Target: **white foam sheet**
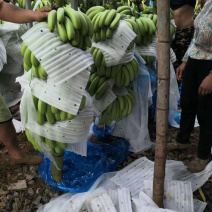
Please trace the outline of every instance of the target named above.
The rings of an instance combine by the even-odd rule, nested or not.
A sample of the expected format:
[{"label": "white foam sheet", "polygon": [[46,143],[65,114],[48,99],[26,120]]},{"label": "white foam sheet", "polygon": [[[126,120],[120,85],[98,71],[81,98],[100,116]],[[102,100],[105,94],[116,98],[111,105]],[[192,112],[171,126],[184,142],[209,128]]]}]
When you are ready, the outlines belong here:
[{"label": "white foam sheet", "polygon": [[17,24],[9,22],[5,22],[5,23],[0,25],[0,36],[1,36],[7,33],[16,31],[20,28],[20,24]]},{"label": "white foam sheet", "polygon": [[[20,106],[21,112],[22,124],[32,132],[33,132],[39,135],[53,140],[65,143],[78,143],[82,142],[86,140],[89,133],[89,128],[93,120],[93,111],[88,96],[87,99],[87,104],[85,108],[72,120],[57,122],[53,125],[46,123],[44,125],[40,125],[36,123],[37,118],[36,117],[37,115],[32,98],[32,95],[30,87],[26,88],[25,88],[23,96],[21,102],[21,108]],[[29,122],[25,123],[26,117],[26,111],[28,111],[28,121]]]},{"label": "white foam sheet", "polygon": [[16,130],[16,133],[20,133],[23,129],[23,127],[20,121],[19,121],[15,119],[12,120],[14,126]]},{"label": "white foam sheet", "polygon": [[108,106],[109,105],[114,101],[117,97],[111,89],[109,86],[108,88],[104,94],[101,98],[100,100],[97,100],[94,95],[92,98],[93,105],[94,111],[94,113],[97,115],[95,116],[100,116],[101,114]]},{"label": "white foam sheet", "polygon": [[[177,211],[184,212],[194,212],[193,191],[192,193],[191,183],[188,181],[171,181],[167,182],[166,180],[164,190],[164,206],[165,208]],[[146,181],[144,182],[145,190],[146,194],[150,197],[152,198],[153,194],[153,181]]]},{"label": "white foam sheet", "polygon": [[25,42],[44,68],[48,75],[48,81],[56,85],[63,83],[77,74],[91,66],[93,63],[93,58],[89,51],[83,51],[77,48],[73,47],[69,44],[64,44],[61,40],[56,29],[53,33],[49,32],[48,25],[46,24],[37,24],[28,31],[22,36],[23,41]]},{"label": "white foam sheet", "polygon": [[194,201],[194,212],[204,212],[205,209],[207,205],[207,203],[200,201],[196,199],[192,200]]},{"label": "white foam sheet", "polygon": [[134,56],[135,48],[133,48],[133,49],[129,51],[127,50],[123,56],[120,60],[117,60],[113,57],[107,52],[106,51],[102,51],[103,54],[105,59],[106,65],[108,67],[115,66],[120,64],[127,63],[133,60]]},{"label": "white foam sheet", "polygon": [[[131,192],[132,196],[134,197],[138,196],[138,195],[140,191],[144,191],[144,181],[147,180],[152,180],[153,176],[154,162],[150,161],[145,157],[141,157],[143,158],[138,159],[117,173],[115,177],[111,180],[119,186],[123,188],[128,188]],[[198,173],[190,173],[182,162],[176,161],[172,161],[168,160],[166,164],[166,180],[169,181],[175,180],[182,181],[190,181],[192,186],[192,191],[196,190],[204,184],[212,174],[212,162],[209,163],[206,168],[202,172]]]},{"label": "white foam sheet", "polygon": [[5,50],[4,42],[3,44],[1,37],[0,40],[0,73],[1,71],[2,70],[4,65],[7,61],[6,48]]},{"label": "white foam sheet", "polygon": [[114,205],[113,204],[113,203],[110,198],[106,193],[102,193],[95,197],[91,200],[90,205],[92,212],[115,212],[118,210],[116,210]]},{"label": "white foam sheet", "polygon": [[179,211],[175,211],[166,209],[158,208],[147,206],[141,206],[137,212],[177,212]]},{"label": "white foam sheet", "polygon": [[107,39],[109,40],[99,42],[97,43],[93,43],[93,46],[99,48],[104,51],[106,52],[117,61],[120,61],[126,53],[127,48],[132,40],[136,37],[136,35],[130,28],[127,24],[122,21],[120,21],[120,23],[118,27],[115,31],[112,39]]},{"label": "white foam sheet", "polygon": [[31,71],[27,72],[23,76],[18,78],[17,80],[21,85],[23,88],[29,85],[30,84],[31,90],[33,95],[45,102],[61,110],[71,114],[76,115],[78,112],[81,103],[82,97],[83,96],[85,92],[85,88],[89,77],[89,70],[84,70],[86,71],[81,72],[70,79],[66,81],[62,84],[57,86],[53,84],[49,83],[47,83],[41,79],[35,78],[32,79],[31,84],[30,81],[31,75]]},{"label": "white foam sheet", "polygon": [[76,144],[68,144],[67,148],[65,149],[68,151],[76,153],[83,156],[87,156],[87,141],[83,141],[85,142],[81,142]]}]

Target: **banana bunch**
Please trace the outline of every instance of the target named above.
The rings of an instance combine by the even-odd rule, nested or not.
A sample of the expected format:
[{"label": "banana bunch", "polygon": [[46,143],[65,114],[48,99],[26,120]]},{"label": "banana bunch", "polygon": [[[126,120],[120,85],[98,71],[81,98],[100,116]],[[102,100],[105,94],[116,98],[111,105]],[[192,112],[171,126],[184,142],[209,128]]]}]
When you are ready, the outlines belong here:
[{"label": "banana bunch", "polygon": [[92,44],[91,39],[93,36],[93,25],[91,21],[88,17],[88,16],[83,13],[80,11],[76,11],[68,6],[67,6],[63,8],[58,8],[58,10],[53,10],[49,13],[48,18],[48,27],[50,32],[54,31],[55,27],[57,27],[58,33],[62,42],[66,43],[69,42],[73,46],[81,49],[85,51],[86,51],[88,46],[90,48]]},{"label": "banana bunch", "polygon": [[142,12],[142,16],[150,19],[154,22],[155,26],[156,28],[157,26],[157,14],[150,14],[152,13],[148,14],[143,14]]},{"label": "banana bunch", "polygon": [[153,14],[153,7],[145,6],[145,8],[142,12],[142,14]]},{"label": "banana bunch", "polygon": [[120,96],[118,96],[116,100],[115,100],[103,111],[102,116],[99,122],[100,125],[104,124],[109,125],[110,125],[113,120],[117,122],[118,122],[123,119],[128,115],[131,113],[133,106],[135,103],[135,94],[129,87],[128,90],[128,95]]},{"label": "banana bunch", "polygon": [[0,20],[0,24],[4,24],[5,22],[6,21]]},{"label": "banana bunch", "polygon": [[154,57],[152,56],[141,55],[141,57],[145,60],[147,67],[148,65],[149,69],[154,62]]},{"label": "banana bunch", "polygon": [[135,57],[131,62],[115,66],[112,67],[111,72],[111,77],[115,79],[115,85],[120,88],[121,87],[128,86],[129,84],[134,78],[137,74],[139,69],[139,65]]},{"label": "banana bunch", "polygon": [[[122,7],[118,7],[117,12],[118,13],[122,14],[120,15],[128,15],[132,16],[133,14],[132,9],[130,7],[126,6],[120,6]],[[126,16],[122,16],[124,17]]]},{"label": "banana bunch", "polygon": [[[45,102],[41,100],[34,96],[32,96],[35,108],[36,108],[37,114],[37,122],[39,125],[43,125],[46,121],[50,124],[52,125],[55,124],[56,121],[59,121],[72,120],[75,116],[71,114],[65,112],[58,109],[53,106],[49,105]],[[86,98],[87,97],[83,96],[79,109],[79,110],[83,110],[86,104]]]},{"label": "banana bunch", "polygon": [[[51,3],[50,0],[42,0],[38,5],[35,10],[37,11],[38,10],[43,7],[49,7],[50,8],[51,7]],[[21,8],[25,9],[25,0],[17,0],[17,2]],[[37,0],[33,0],[35,1],[31,1],[31,9],[33,9],[35,5]]]},{"label": "banana bunch", "polygon": [[176,29],[174,25],[171,23],[170,26],[170,33],[171,39],[175,33]]},{"label": "banana bunch", "polygon": [[102,53],[102,52],[99,48],[93,47],[90,48],[90,53],[92,54],[95,66],[98,67],[106,67],[106,64],[104,56]]},{"label": "banana bunch", "polygon": [[107,79],[104,75],[103,77],[98,76],[97,72],[95,72],[90,75],[88,83],[86,88],[90,95],[93,96],[95,95],[95,97],[97,100],[101,99],[101,98],[105,93],[109,86],[109,84]]},{"label": "banana bunch", "polygon": [[45,70],[33,53],[32,53],[28,47],[25,42],[23,42],[21,48],[21,54],[23,57],[24,70],[28,71],[32,68],[33,76],[39,78],[43,80],[47,80],[48,75],[47,74]]},{"label": "banana bunch", "polygon": [[[65,143],[57,142],[50,139],[45,138],[41,136],[40,137],[41,142],[45,143],[51,150],[50,153],[51,154],[55,156],[59,156],[63,154],[64,150],[67,148],[67,144]],[[39,144],[31,134],[29,130],[29,129],[26,128],[25,131],[25,133],[29,142],[31,142],[35,150],[38,150],[39,152],[43,152]]]},{"label": "banana bunch", "polygon": [[113,37],[113,33],[116,28],[118,27],[121,16],[115,9],[109,10],[105,10],[104,7],[98,6],[97,6],[90,8],[86,13],[91,20],[94,27],[94,40],[96,43],[100,41],[105,41],[106,39],[110,39]]}]

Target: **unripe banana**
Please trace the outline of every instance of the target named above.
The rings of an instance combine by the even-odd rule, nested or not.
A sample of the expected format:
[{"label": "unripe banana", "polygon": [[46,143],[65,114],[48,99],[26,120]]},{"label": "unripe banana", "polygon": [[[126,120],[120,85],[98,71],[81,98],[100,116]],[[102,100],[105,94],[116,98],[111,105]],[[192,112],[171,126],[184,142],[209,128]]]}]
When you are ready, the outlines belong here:
[{"label": "unripe banana", "polygon": [[60,38],[62,41],[63,42],[65,43],[68,42],[68,38],[66,30],[64,24],[57,22],[57,28]]},{"label": "unripe banana", "polygon": [[32,66],[34,66],[35,68],[39,68],[38,67],[40,63],[39,62],[33,53],[31,53],[31,60]]},{"label": "unripe banana", "polygon": [[40,64],[38,68],[39,77],[43,80],[46,80],[47,78],[47,74],[42,65]]},{"label": "unripe banana", "polygon": [[22,42],[21,51],[21,55],[24,56],[24,54],[27,48],[27,46],[25,42]]},{"label": "unripe banana", "polygon": [[64,22],[67,34],[68,39],[71,40],[75,38],[75,30],[72,22],[66,15],[65,18]]},{"label": "unripe banana", "polygon": [[39,98],[38,105],[38,110],[41,115],[44,115],[46,113],[47,109],[47,104],[41,100]]},{"label": "unripe banana", "polygon": [[27,48],[24,54],[24,62],[27,66],[31,68],[32,67],[31,58],[31,51],[27,46]]},{"label": "unripe banana", "polygon": [[116,15],[116,11],[117,10],[114,9],[110,10],[110,11],[105,20],[104,24],[105,26],[109,26],[112,22],[114,18]]},{"label": "unripe banana", "polygon": [[65,15],[69,17],[71,20],[73,24],[75,29],[78,30],[81,28],[81,22],[79,16],[79,15],[76,11],[71,8],[64,8],[65,12]]},{"label": "unripe banana", "polygon": [[60,7],[62,8],[58,8],[57,13],[57,22],[59,23],[63,23],[65,18],[64,9],[65,8]]},{"label": "unripe banana", "polygon": [[53,10],[49,12],[48,17],[48,27],[50,32],[53,32],[56,26],[57,18],[57,11],[55,10]]}]

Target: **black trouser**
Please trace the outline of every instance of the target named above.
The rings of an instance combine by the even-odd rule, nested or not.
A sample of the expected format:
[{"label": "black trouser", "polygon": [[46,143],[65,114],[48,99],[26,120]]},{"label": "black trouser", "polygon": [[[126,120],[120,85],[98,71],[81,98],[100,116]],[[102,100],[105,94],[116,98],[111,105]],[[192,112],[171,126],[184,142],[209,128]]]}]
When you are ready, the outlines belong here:
[{"label": "black trouser", "polygon": [[193,130],[196,116],[197,115],[198,120],[200,127],[200,132],[198,148],[198,157],[201,159],[207,159],[211,156],[212,138],[212,94],[207,95],[203,96],[198,95],[198,90],[200,85],[204,79],[204,78],[208,76],[210,71],[212,70],[212,60],[198,60],[189,58],[185,69],[183,75],[183,80],[181,98],[181,106],[182,110],[180,127],[180,131],[178,135],[177,141],[180,143],[185,143],[189,142],[190,135]]}]

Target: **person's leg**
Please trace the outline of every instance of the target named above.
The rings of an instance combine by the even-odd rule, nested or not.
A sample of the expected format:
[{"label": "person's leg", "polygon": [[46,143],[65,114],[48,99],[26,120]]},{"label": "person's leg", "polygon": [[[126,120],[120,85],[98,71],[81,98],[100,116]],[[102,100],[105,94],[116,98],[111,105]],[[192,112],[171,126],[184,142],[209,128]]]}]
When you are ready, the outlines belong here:
[{"label": "person's leg", "polygon": [[189,143],[189,139],[192,132],[194,128],[195,119],[197,111],[198,95],[198,88],[197,81],[194,70],[195,70],[195,60],[189,58],[185,69],[183,75],[183,80],[181,98],[181,105],[182,111],[181,115],[180,130],[177,137],[177,142],[182,144]]},{"label": "person's leg", "polygon": [[0,142],[2,142],[6,147],[11,158],[12,162],[16,163],[17,164],[25,164],[36,165],[42,162],[42,156],[38,155],[31,156],[27,154],[24,154],[22,150],[20,148],[18,144],[16,132],[14,126],[12,122],[12,116],[3,99],[2,95],[0,93]]},{"label": "person's leg", "polygon": [[[203,170],[206,166],[210,160],[212,143],[212,94],[210,94],[206,96],[198,96],[198,104],[197,115],[200,126],[200,131],[198,147],[198,158],[191,162],[189,166],[189,170],[192,172],[199,172]],[[198,88],[200,85],[206,76],[207,77],[209,73],[212,69],[212,61],[208,60],[209,61],[199,60],[196,64],[196,67],[197,65],[196,71],[198,79]]]}]

